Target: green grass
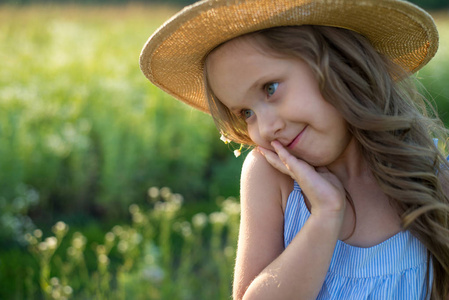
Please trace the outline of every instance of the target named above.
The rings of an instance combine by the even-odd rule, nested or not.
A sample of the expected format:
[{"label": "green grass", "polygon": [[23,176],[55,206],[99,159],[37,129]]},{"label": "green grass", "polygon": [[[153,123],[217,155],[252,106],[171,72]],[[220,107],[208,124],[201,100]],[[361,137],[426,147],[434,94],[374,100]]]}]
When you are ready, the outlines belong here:
[{"label": "green grass", "polygon": [[[14,7],[3,6],[0,10],[0,35],[2,67],[0,73],[0,189],[8,200],[15,196],[15,187],[22,183],[38,189],[41,205],[50,210],[38,212],[46,215],[56,211],[68,212],[90,210],[100,206],[106,216],[115,217],[131,203],[144,199],[147,187],[169,185],[190,199],[204,200],[221,195],[235,195],[238,191],[238,170],[242,161],[233,159],[227,148],[218,142],[219,136],[210,117],[173,100],[148,82],[137,65],[141,48],[148,37],[174,10],[166,8],[131,5],[116,7],[38,6]],[[231,166],[226,174],[214,167],[225,163]],[[217,182],[223,178],[232,183],[224,190]],[[64,200],[63,208],[58,204]]]},{"label": "green grass", "polygon": [[[178,9],[159,6],[128,5],[122,6],[0,6],[0,60],[2,64],[0,71],[0,184],[1,196],[9,201],[15,197],[17,188],[23,184],[39,192],[40,208],[34,215],[44,220],[54,219],[55,214],[91,211],[107,218],[123,217],[122,213],[128,205],[144,198],[148,186],[169,186],[183,194],[189,202],[201,202],[221,195],[234,196],[238,194],[239,171],[242,159],[234,159],[228,148],[218,142],[218,135],[210,117],[175,101],[149,83],[138,69],[138,57],[143,44],[152,32]],[[441,34],[440,52],[418,75],[429,91],[430,97],[437,102],[441,116],[448,125],[449,93],[448,82],[449,38],[447,14],[440,13],[436,15]]]},{"label": "green grass", "polygon": [[[237,221],[227,215],[225,224],[215,220],[213,211],[220,209],[214,200],[218,195],[233,196],[238,194],[239,171],[242,159],[236,160],[227,146],[221,143],[211,118],[175,101],[149,83],[139,69],[138,60],[141,48],[148,37],[176,9],[163,7],[133,5],[112,7],[43,5],[39,6],[0,6],[0,113],[0,249],[0,299],[61,299],[65,294],[70,299],[229,299]],[[170,213],[162,203],[156,208],[147,202],[149,187],[168,185],[186,197],[183,205]],[[52,237],[51,228],[58,220],[65,220],[71,229],[63,236]],[[206,212],[204,227],[200,232],[192,222],[200,209]],[[143,224],[135,221],[136,207],[140,208],[142,218],[148,220]],[[31,232],[27,241],[22,240],[25,232]],[[115,239],[108,242],[109,230]],[[33,223],[43,230],[33,231]],[[132,214],[127,210],[132,203]]]},{"label": "green grass", "polygon": [[431,100],[434,102],[438,109],[440,118],[441,118],[449,129],[449,85],[446,83],[449,82],[449,12],[444,12],[434,13],[434,17],[439,31],[440,39],[439,48],[437,53],[433,59],[419,72],[417,76],[418,78],[426,88],[428,94],[424,94]]},{"label": "green grass", "polygon": [[156,192],[145,206],[131,205],[129,209],[132,221],[128,224],[116,225],[104,233],[96,227],[84,226],[81,231],[70,229],[68,225],[59,221],[49,230],[36,230],[26,235],[28,251],[1,251],[0,278],[3,282],[14,282],[13,288],[3,285],[0,291],[1,298],[40,299],[199,299],[230,299],[232,274],[238,232],[239,214],[239,203],[234,199],[222,199],[219,210],[208,214],[202,212],[186,219],[179,215],[182,204],[182,197],[178,194],[173,194],[170,190],[153,188],[152,193]]}]

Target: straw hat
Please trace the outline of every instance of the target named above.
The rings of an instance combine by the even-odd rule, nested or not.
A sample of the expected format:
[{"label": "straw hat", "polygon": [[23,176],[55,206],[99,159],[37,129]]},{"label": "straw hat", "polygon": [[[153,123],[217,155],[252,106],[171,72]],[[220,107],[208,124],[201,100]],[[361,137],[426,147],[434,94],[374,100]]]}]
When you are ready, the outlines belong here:
[{"label": "straw hat", "polygon": [[438,46],[438,35],[436,27],[430,15],[418,7],[408,2],[399,0],[224,0],[204,0],[186,7],[161,26],[149,39],[143,48],[140,58],[140,66],[145,76],[157,86],[173,96],[197,109],[208,112],[203,79],[203,66],[205,58],[209,52],[222,43],[238,36],[270,27],[300,25],[324,25],[344,28],[353,30],[365,36],[379,52],[387,55],[396,63],[408,71],[415,72],[425,65],[436,53]]}]

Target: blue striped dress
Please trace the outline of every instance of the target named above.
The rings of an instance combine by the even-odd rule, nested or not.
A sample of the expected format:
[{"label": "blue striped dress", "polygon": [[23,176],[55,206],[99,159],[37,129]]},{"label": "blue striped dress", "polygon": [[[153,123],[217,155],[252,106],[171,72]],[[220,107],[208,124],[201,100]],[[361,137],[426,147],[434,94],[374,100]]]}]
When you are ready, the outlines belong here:
[{"label": "blue striped dress", "polygon": [[[341,241],[337,242],[330,265],[322,287],[317,299],[391,299],[397,300],[426,299],[426,285],[427,251],[424,245],[408,231],[402,231],[383,242],[375,246],[367,248],[354,247]],[[284,243],[286,248],[295,236],[303,226],[310,215],[299,186],[295,181],[294,188],[288,197],[284,218]],[[429,274],[432,275],[432,269]]]}]

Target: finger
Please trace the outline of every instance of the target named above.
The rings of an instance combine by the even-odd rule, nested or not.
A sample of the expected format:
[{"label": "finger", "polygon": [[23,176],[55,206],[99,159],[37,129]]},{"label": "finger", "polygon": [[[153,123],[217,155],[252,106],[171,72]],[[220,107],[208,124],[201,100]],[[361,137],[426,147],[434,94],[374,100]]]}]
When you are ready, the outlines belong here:
[{"label": "finger", "polygon": [[328,173],[330,172],[327,167],[315,167],[315,170],[319,173]]},{"label": "finger", "polygon": [[272,166],[281,172],[290,176],[292,175],[286,166],[281,160],[278,155],[274,152],[265,148],[259,147],[258,146],[258,150],[266,159]]},{"label": "finger", "polygon": [[316,173],[314,167],[302,160],[297,158],[291,154],[278,142],[274,141],[272,144],[281,161],[290,172],[295,175],[295,179],[299,179],[303,177],[303,176],[307,176],[310,172]]},{"label": "finger", "polygon": [[318,167],[319,172],[312,166],[306,162],[302,160],[297,158],[288,152],[280,143],[275,141],[272,144],[281,161],[289,171],[289,175],[298,182],[304,192],[309,194],[322,184],[324,178],[328,177],[328,175],[333,176],[326,167]]},{"label": "finger", "polygon": [[290,165],[294,164],[297,159],[290,154],[279,142],[275,141],[271,143],[275,151],[279,157],[281,161],[285,164],[288,169]]},{"label": "finger", "polygon": [[292,178],[297,181],[302,190],[309,200],[312,206],[312,212],[318,213],[317,212],[325,210],[340,211],[341,207],[344,206],[344,194],[342,186],[338,178],[325,167],[314,167],[302,160],[297,158],[291,154],[278,142],[272,142],[272,145],[278,155],[279,159],[289,171]]}]

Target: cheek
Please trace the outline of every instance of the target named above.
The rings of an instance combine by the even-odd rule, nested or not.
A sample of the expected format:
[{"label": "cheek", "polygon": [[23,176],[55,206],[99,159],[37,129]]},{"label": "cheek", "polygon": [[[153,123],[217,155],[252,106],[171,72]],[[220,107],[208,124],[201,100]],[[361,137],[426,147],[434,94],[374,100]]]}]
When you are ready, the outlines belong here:
[{"label": "cheek", "polygon": [[270,145],[265,142],[264,141],[261,137],[259,132],[258,127],[256,123],[255,123],[247,126],[247,129],[248,135],[253,142],[258,146],[260,146],[266,148],[270,147]]},{"label": "cheek", "polygon": [[247,127],[247,131],[248,135],[253,142],[258,145],[259,145],[260,140],[260,136],[257,129],[257,126],[253,125],[248,125]]}]

